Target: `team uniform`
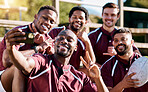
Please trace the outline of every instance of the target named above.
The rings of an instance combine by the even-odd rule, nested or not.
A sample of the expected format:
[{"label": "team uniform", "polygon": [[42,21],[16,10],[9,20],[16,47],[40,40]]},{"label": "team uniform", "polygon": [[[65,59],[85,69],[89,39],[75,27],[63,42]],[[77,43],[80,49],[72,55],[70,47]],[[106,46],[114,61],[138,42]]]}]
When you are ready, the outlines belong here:
[{"label": "team uniform", "polygon": [[[77,47],[77,51],[74,51],[72,57],[71,55],[70,64],[72,65],[77,69],[79,69],[80,65],[80,60],[81,62],[80,57],[81,55],[82,57],[85,56],[85,45],[79,38],[78,40]],[[57,27],[55,28],[54,28],[48,33],[51,38],[53,39],[62,31],[63,27]]]},{"label": "team uniform", "polygon": [[103,55],[103,53],[107,53],[108,47],[108,46],[112,46],[112,41],[113,41],[112,37],[111,37],[113,33],[116,29],[115,29],[110,33],[104,29],[102,28],[104,27],[99,27],[101,28],[97,28],[96,30],[90,32],[88,35],[92,45],[96,58],[96,62],[102,65],[105,61],[111,57],[112,56],[107,55]]},{"label": "team uniform", "polygon": [[[0,71],[4,70],[5,68],[3,65],[2,59],[3,53],[3,52],[6,48],[5,36],[4,38],[0,44]],[[22,45],[18,45],[17,44],[16,49],[20,51],[31,49],[33,48],[31,47],[33,47],[37,44],[26,44]],[[15,27],[17,28],[21,28],[23,32],[34,32],[33,28],[32,27],[32,23],[28,25],[21,26]],[[44,36],[45,40],[51,38],[49,35],[45,34]]]},{"label": "team uniform", "polygon": [[27,88],[27,92],[87,92],[85,91],[92,92],[96,92],[97,90],[97,88],[95,84],[90,81],[89,77],[87,77],[85,73],[78,71],[72,66],[70,65],[63,65],[58,61],[54,58],[54,55],[36,54],[33,56],[32,57],[35,62],[35,66],[30,74],[28,78]]},{"label": "team uniform", "polygon": [[[121,80],[123,80],[124,77],[127,73],[131,65],[136,59],[140,57],[139,55],[134,53],[130,59],[129,61],[124,60],[122,59],[117,55],[113,56],[104,63],[101,68],[101,74],[105,84],[106,84],[107,87],[112,87],[112,88],[116,86]],[[140,87],[136,88],[128,88],[124,89],[124,91],[122,92],[148,92],[148,83],[146,83],[146,84]]]},{"label": "team uniform", "polygon": [[[110,33],[107,31],[102,27],[99,27],[101,28],[97,28],[96,30],[90,32],[88,35],[92,45],[96,58],[96,62],[102,65],[105,61],[109,59],[111,56],[107,55],[103,55],[103,53],[107,53],[108,47],[109,46],[113,46],[112,43],[113,41],[112,36],[114,32],[115,31],[118,29],[114,28],[114,30]],[[135,50],[139,49],[134,45],[133,44],[133,49]]]}]

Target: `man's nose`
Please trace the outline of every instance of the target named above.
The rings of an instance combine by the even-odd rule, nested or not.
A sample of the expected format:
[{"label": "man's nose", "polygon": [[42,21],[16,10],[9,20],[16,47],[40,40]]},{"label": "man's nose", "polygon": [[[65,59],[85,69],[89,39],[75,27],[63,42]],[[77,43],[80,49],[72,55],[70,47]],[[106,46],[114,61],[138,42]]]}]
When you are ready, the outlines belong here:
[{"label": "man's nose", "polygon": [[110,14],[109,16],[107,16],[108,19],[112,19],[111,18]]},{"label": "man's nose", "polygon": [[76,18],[77,21],[80,21],[80,18]]},{"label": "man's nose", "polygon": [[61,43],[67,43],[69,42],[65,39],[61,40]]},{"label": "man's nose", "polygon": [[121,39],[120,41],[119,39],[119,44],[122,43]]}]

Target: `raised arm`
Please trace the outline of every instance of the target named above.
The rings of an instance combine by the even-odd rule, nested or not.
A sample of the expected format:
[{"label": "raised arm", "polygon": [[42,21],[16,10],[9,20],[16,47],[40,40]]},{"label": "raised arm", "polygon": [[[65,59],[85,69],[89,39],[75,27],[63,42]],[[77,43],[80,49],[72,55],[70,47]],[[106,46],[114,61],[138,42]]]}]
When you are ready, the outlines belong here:
[{"label": "raised arm", "polygon": [[24,37],[20,37],[26,33],[23,33],[23,32],[16,30],[11,30],[13,31],[9,31],[6,35],[6,49],[9,55],[9,57],[11,61],[17,68],[23,72],[25,73],[23,74],[29,74],[35,65],[35,63],[33,59],[24,57],[24,55],[20,52],[17,50],[16,51],[15,45],[17,45],[20,43],[16,43],[16,41],[23,40],[27,39]]},{"label": "raised arm", "polygon": [[[93,51],[93,49],[91,43],[87,34],[85,30],[87,29],[84,29],[84,30],[80,32],[77,34],[78,38],[82,40],[85,44],[86,48],[86,52],[87,50],[89,54],[92,61],[92,62],[89,63],[95,63],[96,60],[95,55]],[[86,59],[86,55],[85,57],[82,58]]]}]

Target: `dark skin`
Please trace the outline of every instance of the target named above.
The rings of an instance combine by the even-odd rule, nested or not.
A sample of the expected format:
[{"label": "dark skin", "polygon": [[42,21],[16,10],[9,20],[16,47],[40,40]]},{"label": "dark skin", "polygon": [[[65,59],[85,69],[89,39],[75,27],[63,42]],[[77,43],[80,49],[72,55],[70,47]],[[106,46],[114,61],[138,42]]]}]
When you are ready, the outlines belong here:
[{"label": "dark skin", "polygon": [[[7,51],[4,51],[3,56],[6,56],[3,59],[3,60],[5,67],[9,67],[11,68],[7,68],[7,70],[2,74],[1,79],[4,89],[8,92],[18,92],[22,91],[20,92],[25,92],[25,88],[26,89],[24,85],[25,84],[23,80],[24,80],[24,76],[23,78],[22,76],[16,68],[15,70],[11,62],[12,61],[8,61],[10,60],[6,58],[9,57],[7,53]],[[40,13],[36,14],[34,18],[33,25],[34,32],[38,34],[35,37],[35,38],[34,42],[38,44],[44,43],[42,42],[45,41],[42,34],[44,34],[48,32],[53,28],[57,18],[57,14],[53,11],[48,9],[43,9],[45,10],[40,11]],[[17,39],[16,41],[22,40],[26,40],[26,38],[22,37],[14,37],[17,36],[25,35],[25,34],[22,30],[15,28],[13,29],[6,34],[6,40],[8,37],[12,37],[13,38],[8,40],[11,41],[15,41],[13,40]],[[34,50],[26,50],[28,51],[23,51],[24,55],[29,55],[35,52]],[[13,42],[13,44],[17,45],[20,43]],[[22,81],[18,82],[20,81],[18,79],[19,77]],[[43,46],[41,44],[39,48]],[[21,85],[23,86],[20,86],[20,82],[21,82]],[[14,86],[12,84],[13,82]],[[9,75],[11,76],[8,76]],[[6,76],[8,77],[5,77]],[[13,81],[14,80],[16,81]],[[19,86],[16,86],[17,85]]]}]

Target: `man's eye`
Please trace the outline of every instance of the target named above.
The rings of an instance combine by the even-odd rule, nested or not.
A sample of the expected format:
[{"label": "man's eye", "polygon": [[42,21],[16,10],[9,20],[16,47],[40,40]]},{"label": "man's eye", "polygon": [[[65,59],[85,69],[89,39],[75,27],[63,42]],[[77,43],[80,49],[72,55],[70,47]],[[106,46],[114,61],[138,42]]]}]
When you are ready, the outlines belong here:
[{"label": "man's eye", "polygon": [[83,20],[83,17],[78,18],[82,20]]},{"label": "man's eye", "polygon": [[118,40],[114,40],[114,42],[118,42]]},{"label": "man's eye", "polygon": [[126,41],[125,37],[124,39],[121,39],[121,41]]},{"label": "man's eye", "polygon": [[78,18],[74,16],[71,18],[75,19]]},{"label": "man's eye", "polygon": [[112,17],[117,15],[115,15],[115,14],[111,14]]},{"label": "man's eye", "polygon": [[52,24],[54,24],[56,23],[52,20],[50,20],[51,25]]},{"label": "man's eye", "polygon": [[43,16],[44,19],[47,20],[48,20],[48,18]]},{"label": "man's eye", "polygon": [[68,42],[72,42],[74,40],[70,39],[67,39]]},{"label": "man's eye", "polygon": [[64,37],[59,37],[59,40],[64,40]]}]

